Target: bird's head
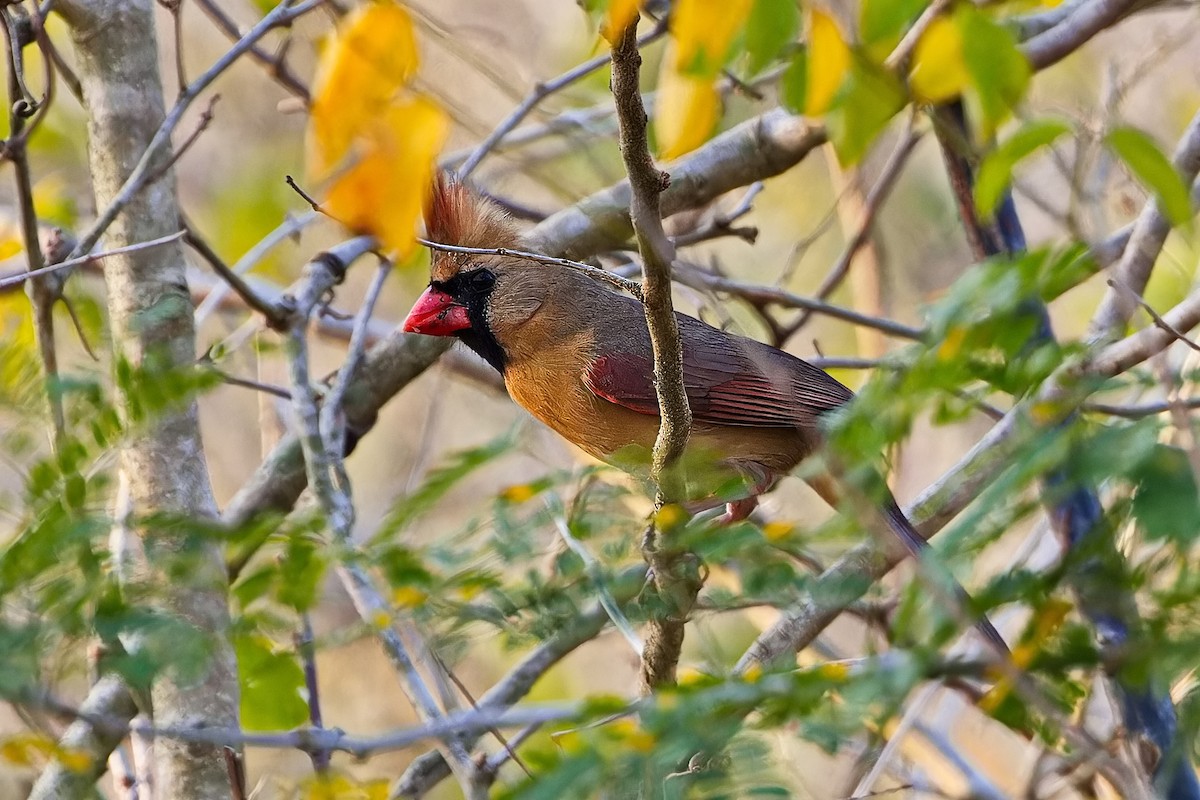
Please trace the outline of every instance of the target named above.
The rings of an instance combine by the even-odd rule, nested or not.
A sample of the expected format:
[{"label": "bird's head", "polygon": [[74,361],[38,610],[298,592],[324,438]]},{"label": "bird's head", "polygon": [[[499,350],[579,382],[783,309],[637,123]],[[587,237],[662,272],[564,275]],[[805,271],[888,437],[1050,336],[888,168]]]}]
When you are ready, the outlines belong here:
[{"label": "bird's head", "polygon": [[[534,265],[514,258],[490,254],[457,253],[435,250],[432,255],[430,284],[414,305],[403,324],[403,331],[439,336],[456,336],[503,373],[505,362],[504,338],[521,325],[539,308],[545,297],[547,276]],[[440,175],[436,179],[426,211],[426,227],[429,238],[438,243],[476,249],[516,248],[520,245],[518,233],[502,209],[460,184]]]}]

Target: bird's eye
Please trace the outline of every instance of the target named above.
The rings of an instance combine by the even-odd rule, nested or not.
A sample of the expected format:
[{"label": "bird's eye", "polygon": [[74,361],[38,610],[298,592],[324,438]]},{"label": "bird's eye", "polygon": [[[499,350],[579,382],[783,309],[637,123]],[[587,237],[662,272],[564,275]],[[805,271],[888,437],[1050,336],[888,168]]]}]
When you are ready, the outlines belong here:
[{"label": "bird's eye", "polygon": [[496,277],[488,270],[482,269],[475,272],[471,277],[471,285],[473,289],[480,291],[490,289],[494,283]]}]

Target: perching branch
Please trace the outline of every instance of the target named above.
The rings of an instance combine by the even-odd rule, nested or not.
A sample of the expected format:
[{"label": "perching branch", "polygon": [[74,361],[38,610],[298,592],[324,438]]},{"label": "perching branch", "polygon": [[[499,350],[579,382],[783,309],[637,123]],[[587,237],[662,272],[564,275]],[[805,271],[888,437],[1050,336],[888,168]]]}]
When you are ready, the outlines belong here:
[{"label": "perching branch", "polygon": [[[660,195],[670,184],[670,177],[654,165],[646,136],[647,119],[639,88],[641,57],[636,40],[637,17],[612,45],[612,89],[618,117],[620,147],[631,190],[630,216],[643,267],[644,309],[653,352],[655,387],[661,422],[653,449],[651,475],[657,487],[656,506],[684,501],[683,484],[674,469],[688,442],[692,419],[684,384],[682,347],[672,301],[672,265],[675,250],[663,231]],[[697,557],[672,546],[656,520],[647,529],[642,549],[652,570],[655,589],[662,604],[651,616],[642,653],[640,675],[640,692],[647,695],[659,686],[673,684],[683,641],[685,624],[702,584]]]}]

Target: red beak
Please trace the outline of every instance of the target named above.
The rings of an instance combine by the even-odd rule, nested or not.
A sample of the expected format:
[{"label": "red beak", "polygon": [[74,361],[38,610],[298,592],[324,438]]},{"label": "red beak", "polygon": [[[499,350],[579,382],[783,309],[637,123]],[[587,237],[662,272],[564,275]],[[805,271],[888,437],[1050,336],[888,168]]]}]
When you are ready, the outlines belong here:
[{"label": "red beak", "polygon": [[402,326],[403,331],[436,336],[447,336],[471,327],[468,309],[449,294],[430,286],[418,299],[410,311]]}]

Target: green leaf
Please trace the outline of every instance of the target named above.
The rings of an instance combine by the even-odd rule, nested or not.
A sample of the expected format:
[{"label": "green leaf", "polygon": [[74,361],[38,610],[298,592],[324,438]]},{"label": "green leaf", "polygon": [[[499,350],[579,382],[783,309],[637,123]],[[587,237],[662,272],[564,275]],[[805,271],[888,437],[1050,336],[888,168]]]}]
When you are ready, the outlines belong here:
[{"label": "green leaf", "polygon": [[280,602],[301,612],[307,611],[315,604],[318,597],[321,581],[325,574],[327,563],[318,546],[318,542],[302,535],[295,535],[289,538],[287,545],[278,563],[279,579],[276,589],[277,598]]},{"label": "green leaf", "polygon": [[1050,144],[1061,135],[1071,130],[1067,122],[1056,119],[1042,119],[1029,121],[1003,143],[990,152],[983,161],[979,169],[975,190],[975,200],[978,212],[983,218],[990,218],[993,214],[1011,180],[1011,174],[1016,164],[1039,148]]},{"label": "green leaf", "polygon": [[1121,127],[1113,130],[1106,136],[1106,144],[1129,168],[1141,183],[1154,193],[1160,208],[1174,226],[1188,222],[1193,213],[1188,188],[1172,164],[1150,137],[1142,131],[1129,127]]},{"label": "green leaf", "polygon": [[450,457],[447,463],[431,472],[421,486],[412,493],[399,499],[393,507],[374,537],[374,541],[385,540],[393,536],[429,510],[440,500],[460,481],[476,469],[486,464],[511,449],[513,442],[512,435],[504,435],[480,447],[464,451]]},{"label": "green leaf", "polygon": [[1151,457],[1144,462],[1137,476],[1137,486],[1132,503],[1132,511],[1149,541],[1169,539],[1186,546],[1194,541],[1200,533],[1200,497],[1188,459],[1183,450],[1165,445],[1157,445]]},{"label": "green leaf", "polygon": [[248,730],[276,730],[293,728],[304,723],[308,718],[308,706],[300,694],[305,685],[303,672],[295,655],[275,651],[269,639],[260,635],[243,635],[235,638],[235,643],[241,689],[240,712],[242,726]]},{"label": "green leaf", "polygon": [[989,139],[1023,97],[1033,72],[1028,61],[1019,49],[1013,31],[994,22],[969,4],[960,6],[955,18],[963,37],[963,57],[972,80],[972,91],[968,93],[968,104],[976,107],[969,117],[975,120],[981,140]]},{"label": "green leaf", "polygon": [[799,24],[799,13],[795,0],[755,0],[747,24],[745,46],[748,59],[747,64],[747,71],[750,76],[756,75],[769,65],[797,35]]},{"label": "green leaf", "polygon": [[791,60],[784,72],[782,78],[782,102],[789,111],[799,114],[803,113],[806,106],[807,90],[807,54],[805,48],[801,47],[792,55]]},{"label": "green leaf", "polygon": [[862,158],[891,119],[907,103],[907,95],[901,82],[892,74],[856,53],[849,73],[826,119],[830,140],[842,165],[852,165]]},{"label": "green leaf", "polygon": [[875,61],[882,62],[900,40],[909,25],[928,4],[928,0],[863,0],[861,7],[859,25],[859,37],[865,49]]}]

